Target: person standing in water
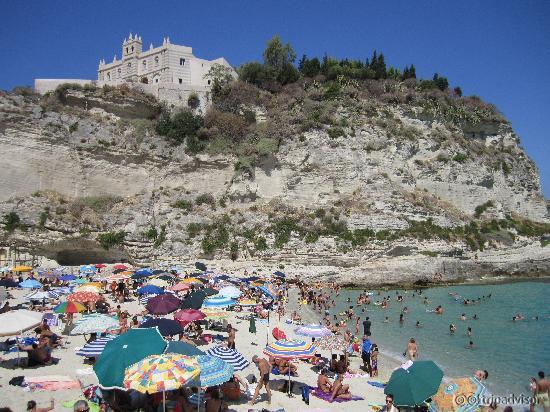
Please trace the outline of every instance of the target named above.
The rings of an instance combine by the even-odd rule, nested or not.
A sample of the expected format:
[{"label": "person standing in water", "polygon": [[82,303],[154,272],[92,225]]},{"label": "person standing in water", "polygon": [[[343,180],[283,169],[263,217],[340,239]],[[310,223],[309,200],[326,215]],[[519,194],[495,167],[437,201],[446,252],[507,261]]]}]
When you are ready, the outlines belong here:
[{"label": "person standing in water", "polygon": [[406,353],[411,361],[417,360],[418,358],[418,347],[416,342],[414,338],[411,337],[407,345]]}]

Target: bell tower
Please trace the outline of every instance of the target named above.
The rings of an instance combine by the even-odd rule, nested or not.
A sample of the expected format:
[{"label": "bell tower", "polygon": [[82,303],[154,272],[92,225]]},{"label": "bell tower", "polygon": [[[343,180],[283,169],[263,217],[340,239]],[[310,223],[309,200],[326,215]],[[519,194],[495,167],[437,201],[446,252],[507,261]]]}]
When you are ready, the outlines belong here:
[{"label": "bell tower", "polygon": [[142,52],[142,41],[141,37],[136,34],[133,38],[131,32],[128,39],[124,39],[122,47],[122,58],[123,60],[128,57],[135,57]]}]

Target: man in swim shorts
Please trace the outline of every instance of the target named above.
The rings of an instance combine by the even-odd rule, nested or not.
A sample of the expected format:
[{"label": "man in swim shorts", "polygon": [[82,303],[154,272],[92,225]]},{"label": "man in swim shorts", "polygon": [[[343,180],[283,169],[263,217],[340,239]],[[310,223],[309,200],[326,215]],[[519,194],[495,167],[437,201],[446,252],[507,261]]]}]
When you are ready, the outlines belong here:
[{"label": "man in swim shorts", "polygon": [[255,355],[252,359],[252,362],[258,367],[260,374],[260,378],[254,394],[249,404],[252,406],[259,395],[260,390],[264,385],[268,398],[267,400],[269,405],[271,402],[271,391],[269,386],[270,374],[271,367],[268,361]]},{"label": "man in swim shorts", "polygon": [[543,371],[538,371],[539,380],[537,386],[537,393],[536,397],[537,399],[537,403],[543,406],[544,411],[546,412],[550,411],[550,382],[546,379]]}]

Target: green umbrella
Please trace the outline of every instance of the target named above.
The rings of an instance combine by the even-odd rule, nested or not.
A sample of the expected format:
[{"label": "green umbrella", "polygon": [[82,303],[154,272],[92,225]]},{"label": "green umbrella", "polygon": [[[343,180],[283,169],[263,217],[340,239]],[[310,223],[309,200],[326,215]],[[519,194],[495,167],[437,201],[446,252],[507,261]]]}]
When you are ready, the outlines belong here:
[{"label": "green umbrella", "polygon": [[394,405],[399,406],[414,406],[419,405],[432,396],[437,392],[442,380],[443,374],[442,370],[432,361],[415,361],[407,368],[398,368],[393,372],[387,385],[384,391],[385,394],[392,394],[394,398]]},{"label": "green umbrella", "polygon": [[250,321],[249,328],[249,332],[255,334],[257,332],[256,327],[255,319],[253,315],[251,314],[249,319]]},{"label": "green umbrella", "polygon": [[115,388],[124,389],[123,381],[126,368],[134,364],[148,356],[162,354],[167,345],[157,328],[147,328],[143,329],[137,328],[132,329],[107,343],[101,355],[93,368],[98,378],[100,386],[105,389],[113,389]]},{"label": "green umbrella", "polygon": [[188,356],[194,356],[205,355],[207,354],[196,347],[190,344],[185,342],[175,341],[170,341],[164,353],[173,353],[180,354]]}]

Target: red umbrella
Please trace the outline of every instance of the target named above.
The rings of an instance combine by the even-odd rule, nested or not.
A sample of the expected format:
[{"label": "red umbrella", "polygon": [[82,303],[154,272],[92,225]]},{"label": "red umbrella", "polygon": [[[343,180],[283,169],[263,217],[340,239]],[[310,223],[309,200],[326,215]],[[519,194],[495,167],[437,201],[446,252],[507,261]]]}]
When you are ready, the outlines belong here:
[{"label": "red umbrella", "polygon": [[150,313],[155,314],[164,315],[174,311],[180,307],[181,301],[176,297],[172,294],[167,293],[165,294],[158,295],[148,300],[146,306],[147,309]]},{"label": "red umbrella", "polygon": [[191,309],[186,309],[178,311],[174,315],[174,319],[179,322],[183,324],[186,324],[195,321],[204,319],[206,316],[204,313],[199,310]]},{"label": "red umbrella", "polygon": [[95,268],[102,269],[100,268],[104,268],[107,266],[104,264],[95,264],[95,266],[94,264]]},{"label": "red umbrella", "polygon": [[113,266],[114,269],[119,270],[127,270],[128,268],[128,267],[122,264],[117,264]]},{"label": "red umbrella", "polygon": [[84,291],[79,291],[81,292],[76,292],[68,296],[67,300],[71,302],[75,301],[76,302],[80,302],[84,303],[91,302],[96,302],[103,299],[103,297],[96,293]]}]

